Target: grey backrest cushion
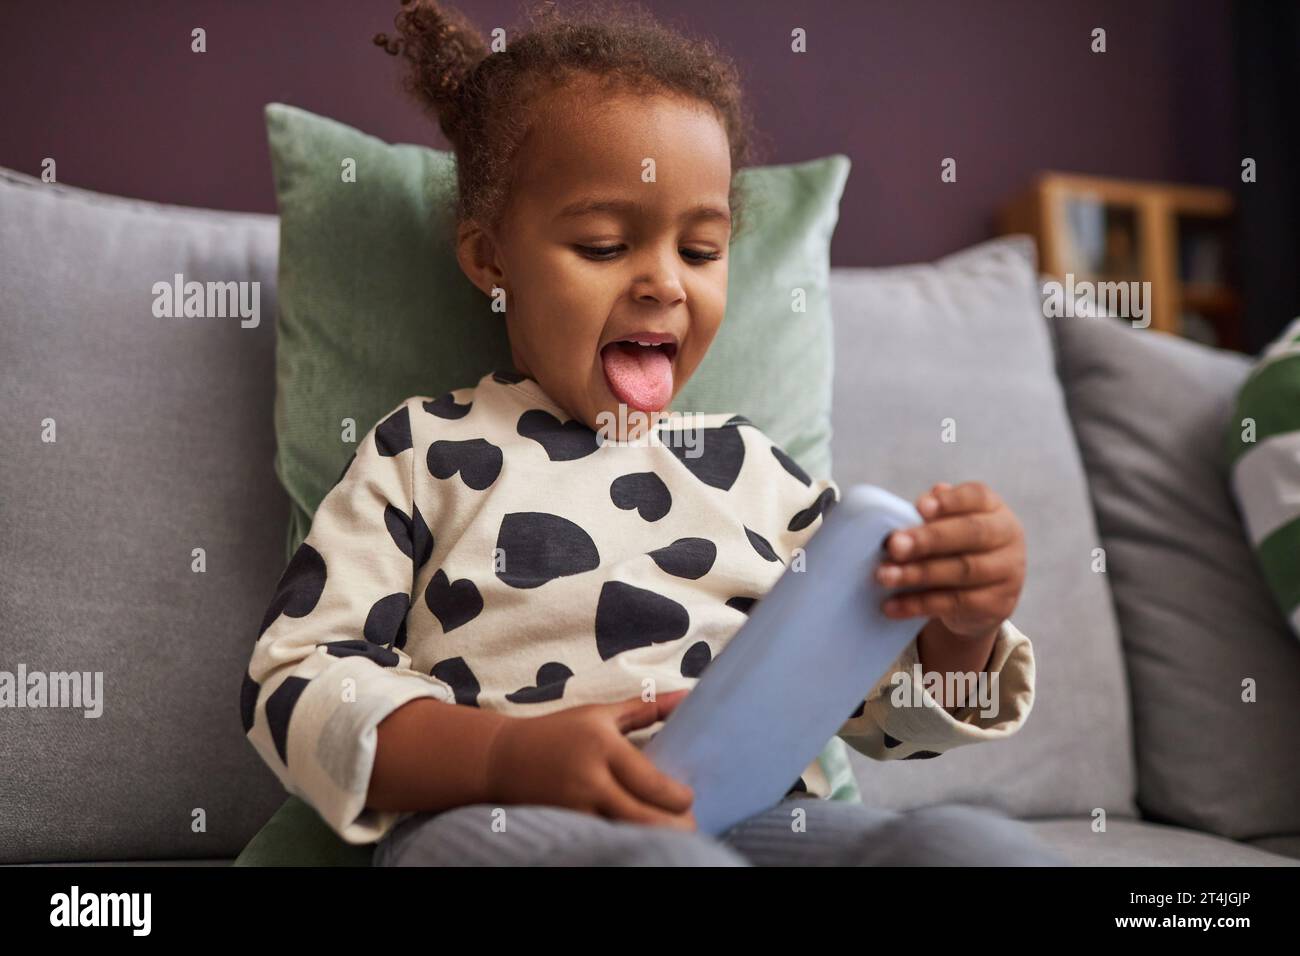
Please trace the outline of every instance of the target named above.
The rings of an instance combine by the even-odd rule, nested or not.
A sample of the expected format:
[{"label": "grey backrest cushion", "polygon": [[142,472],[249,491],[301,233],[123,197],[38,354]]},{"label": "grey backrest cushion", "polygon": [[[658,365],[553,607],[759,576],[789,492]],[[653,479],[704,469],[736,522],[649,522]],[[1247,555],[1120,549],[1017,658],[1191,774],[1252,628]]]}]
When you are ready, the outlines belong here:
[{"label": "grey backrest cushion", "polygon": [[[207,212],[101,196],[0,170],[0,538],[0,671],[102,673],[102,716],[68,708],[0,708],[0,862],[234,856],[283,799],[283,791],[243,738],[237,692],[261,615],[282,569],[286,502],[273,473],[272,407],[277,223],[275,217]],[[179,272],[185,281],[260,282],[260,323],[245,329],[238,318],[155,316],[155,282],[172,283]],[[194,548],[204,549],[206,571],[192,571]],[[53,420],[55,442],[43,442],[44,420]]]},{"label": "grey backrest cushion", "polygon": [[[1222,451],[1238,388],[1250,369],[1250,358],[1104,319],[1052,319],[1060,371],[1088,474],[1123,636],[1132,691],[1138,776],[1138,802],[1145,816],[1240,839],[1300,833],[1300,649],[1259,570],[1232,497]],[[1255,683],[1255,701],[1243,700],[1243,681]]]},{"label": "grey backrest cushion", "polygon": [[[1118,815],[1135,814],[1129,711],[1118,633],[1105,577],[1090,570],[1092,549],[1099,545],[1082,466],[1055,369],[1037,281],[1032,243],[1022,236],[979,245],[931,264],[881,269],[836,269],[831,280],[836,354],[832,447],[835,479],[842,485],[871,482],[911,500],[937,482],[984,481],[1012,507],[1025,527],[1029,568],[1022,600],[1011,620],[1031,639],[1036,659],[1036,700],[1028,720],[1018,733],[1005,741],[968,745],[929,761],[874,763],[856,752],[850,754],[865,802],[897,808],[959,799],[999,807],[1017,816],[1087,814],[1097,807]],[[944,419],[955,421],[956,442],[942,441]]]}]

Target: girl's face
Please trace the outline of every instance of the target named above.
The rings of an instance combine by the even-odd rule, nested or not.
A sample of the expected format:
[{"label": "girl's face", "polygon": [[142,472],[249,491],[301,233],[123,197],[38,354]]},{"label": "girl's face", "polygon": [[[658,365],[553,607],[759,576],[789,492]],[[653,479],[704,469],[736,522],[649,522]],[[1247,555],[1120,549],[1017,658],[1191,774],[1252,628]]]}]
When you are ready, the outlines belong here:
[{"label": "girl's face", "polygon": [[[515,368],[532,379],[573,417],[600,431],[602,412],[621,422],[631,412],[664,412],[705,355],[724,317],[728,274],[730,154],[726,131],[708,106],[668,95],[621,93],[611,97],[588,82],[578,82],[548,97],[523,145],[501,233],[493,236],[472,223],[461,228],[458,259],[471,280],[489,295],[495,285],[506,290],[506,322]],[[622,340],[653,337],[668,344],[656,348],[611,344]],[[640,433],[634,421],[626,436]]]}]

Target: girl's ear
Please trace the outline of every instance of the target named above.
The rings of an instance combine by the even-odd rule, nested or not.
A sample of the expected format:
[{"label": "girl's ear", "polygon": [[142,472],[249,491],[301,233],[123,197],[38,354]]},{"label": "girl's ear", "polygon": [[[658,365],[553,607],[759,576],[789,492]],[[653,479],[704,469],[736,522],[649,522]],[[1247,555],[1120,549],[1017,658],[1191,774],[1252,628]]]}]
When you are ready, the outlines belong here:
[{"label": "girl's ear", "polygon": [[499,265],[497,245],[492,236],[475,221],[470,220],[458,226],[456,249],[458,261],[462,270],[474,285],[491,298],[494,288],[505,288],[505,274]]}]

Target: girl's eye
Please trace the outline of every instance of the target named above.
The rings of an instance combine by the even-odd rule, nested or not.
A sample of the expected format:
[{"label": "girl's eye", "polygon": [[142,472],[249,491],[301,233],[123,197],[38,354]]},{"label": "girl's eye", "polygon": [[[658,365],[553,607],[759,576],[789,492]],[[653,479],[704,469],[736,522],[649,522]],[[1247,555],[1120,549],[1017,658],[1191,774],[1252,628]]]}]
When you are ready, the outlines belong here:
[{"label": "girl's eye", "polygon": [[696,250],[684,249],[683,251],[688,258],[698,262],[705,261],[718,261],[722,256],[718,253],[704,253]]},{"label": "girl's eye", "polygon": [[[620,251],[626,247],[622,245],[616,245],[599,247],[578,245],[574,247],[583,255],[596,261],[609,261]],[[716,261],[721,258],[719,253],[705,253],[689,249],[682,249],[683,254],[690,260],[695,262]]]},{"label": "girl's eye", "polygon": [[619,245],[596,247],[579,245],[574,247],[581,253],[589,258],[603,260],[611,258],[613,254],[621,250],[623,246]]}]

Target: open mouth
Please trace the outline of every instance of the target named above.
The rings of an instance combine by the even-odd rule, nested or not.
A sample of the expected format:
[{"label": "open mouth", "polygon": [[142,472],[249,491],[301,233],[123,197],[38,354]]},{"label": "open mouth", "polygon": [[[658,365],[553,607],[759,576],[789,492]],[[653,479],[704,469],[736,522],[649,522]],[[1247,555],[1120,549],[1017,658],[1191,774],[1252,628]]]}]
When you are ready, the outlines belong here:
[{"label": "open mouth", "polygon": [[661,352],[671,361],[677,353],[677,345],[671,342],[661,343],[638,342],[631,340],[621,340],[607,344],[606,348],[617,348],[626,353],[634,356],[639,354],[641,350],[651,349]]},{"label": "open mouth", "polygon": [[666,408],[672,398],[674,379],[672,362],[679,350],[675,337],[663,332],[650,335],[634,336],[608,343],[601,350],[601,358],[607,383],[615,397],[631,409],[646,412],[655,412]]}]

